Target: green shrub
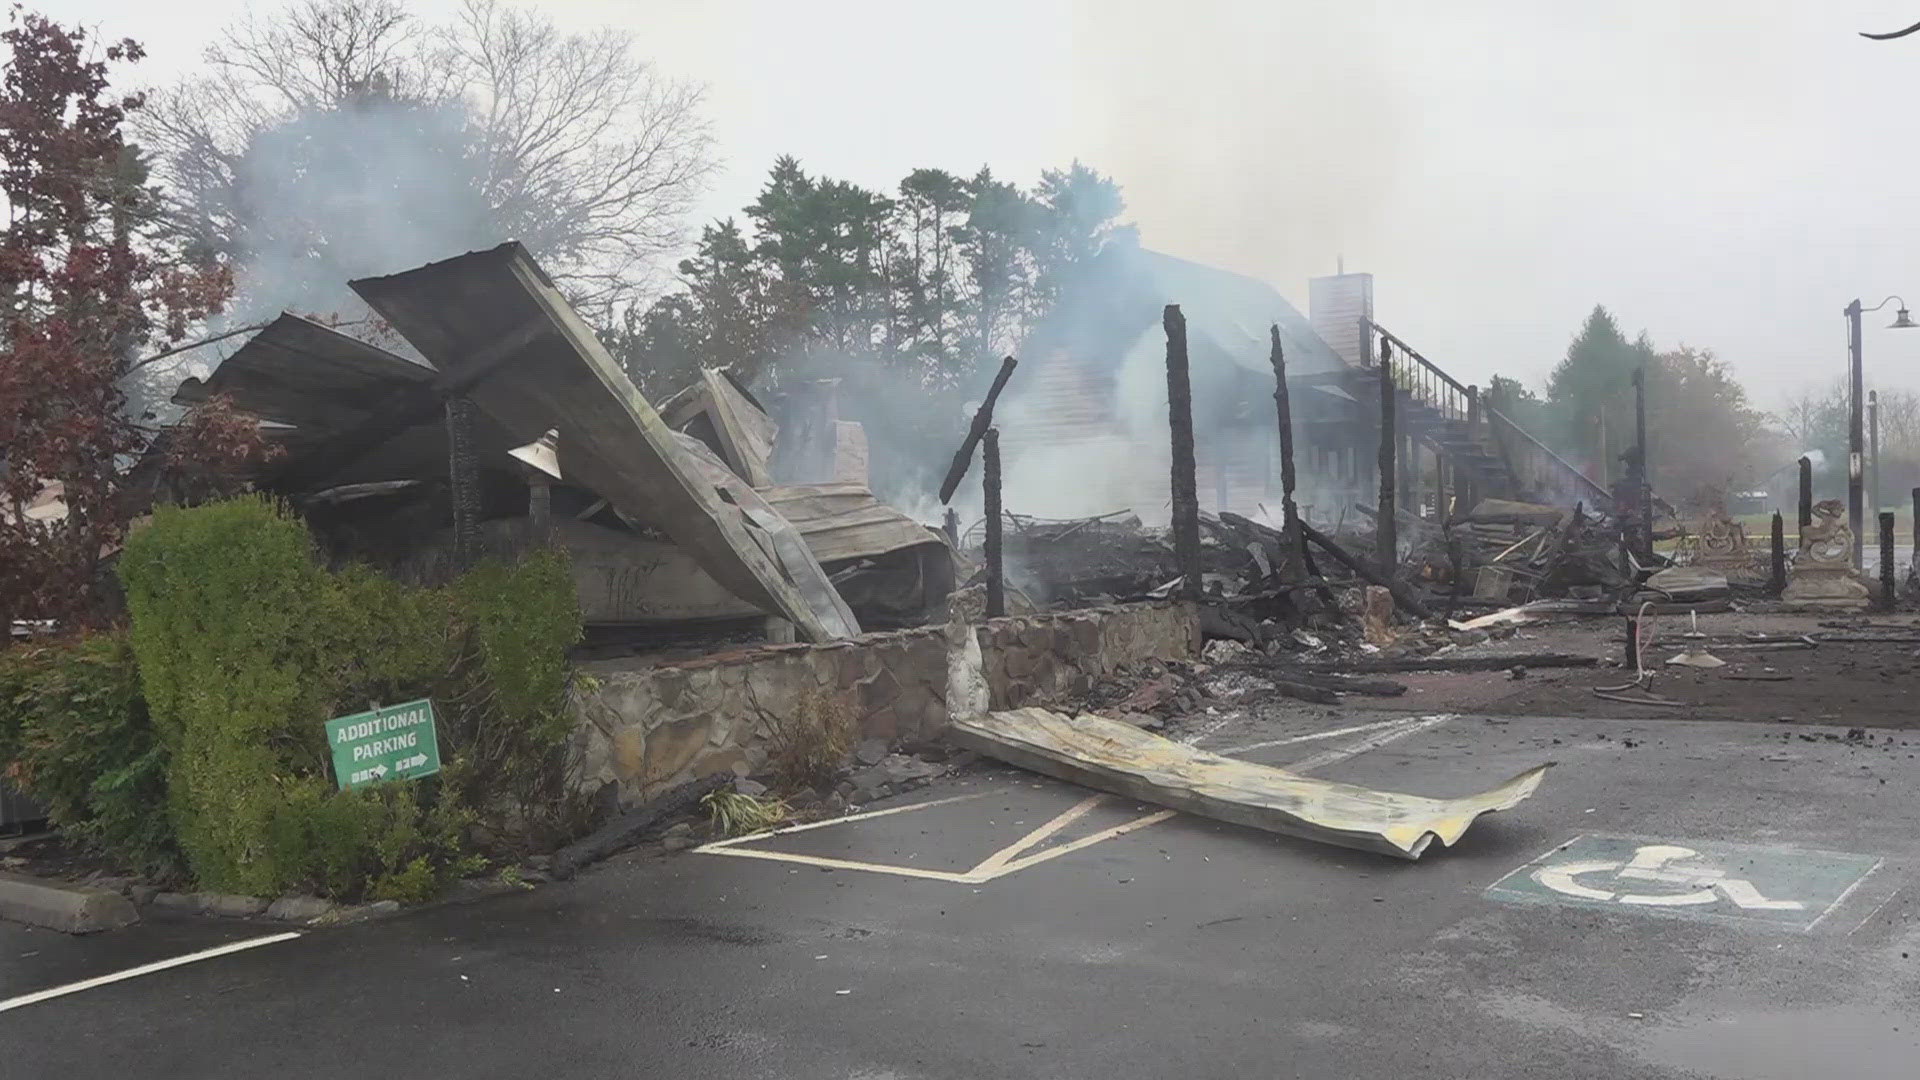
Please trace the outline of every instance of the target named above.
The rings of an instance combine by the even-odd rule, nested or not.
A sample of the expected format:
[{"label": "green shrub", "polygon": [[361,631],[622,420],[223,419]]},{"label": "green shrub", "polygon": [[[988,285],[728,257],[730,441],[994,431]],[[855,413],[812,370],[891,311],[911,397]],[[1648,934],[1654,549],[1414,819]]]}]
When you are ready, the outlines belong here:
[{"label": "green shrub", "polygon": [[130,870],[162,879],[179,872],[180,854],[165,806],[167,756],[152,726],[140,690],[134,656],[123,634],[103,634],[71,641],[20,646],[0,652],[0,770],[45,807],[51,820],[69,835]]},{"label": "green shrub", "polygon": [[[121,564],[142,678],[156,727],[169,753],[169,806],[186,858],[201,887],[258,894],[305,888],[335,897],[421,898],[475,865],[476,838],[519,844],[579,826],[581,804],[567,785],[566,651],[581,635],[573,580],[561,556],[541,553],[516,566],[485,564],[445,589],[407,587],[363,568],[330,574],[316,563],[308,534],[298,518],[274,502],[248,497],[186,510],[164,509],[129,542]],[[356,792],[335,791],[323,732],[326,719],[420,697],[433,698],[440,721],[442,771],[438,776]]]}]

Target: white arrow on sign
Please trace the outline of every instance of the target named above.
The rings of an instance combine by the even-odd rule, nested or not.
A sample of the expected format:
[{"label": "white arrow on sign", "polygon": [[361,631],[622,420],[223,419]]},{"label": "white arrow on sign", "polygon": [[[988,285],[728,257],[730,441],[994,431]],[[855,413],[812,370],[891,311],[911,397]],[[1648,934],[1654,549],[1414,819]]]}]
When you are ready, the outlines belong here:
[{"label": "white arrow on sign", "polygon": [[385,765],[378,765],[368,770],[377,777],[384,777],[389,770]]},{"label": "white arrow on sign", "polygon": [[[1720,894],[1744,910],[1803,910],[1805,905],[1800,901],[1768,899],[1746,879],[1730,878],[1721,870],[1704,867],[1674,869],[1672,863],[1697,857],[1698,851],[1674,845],[1646,845],[1639,847],[1631,861],[1598,860],[1566,863],[1534,871],[1533,877],[1544,886],[1574,897],[1597,901],[1650,906],[1682,906],[1713,903]],[[1612,872],[1620,879],[1690,886],[1692,891],[1673,893],[1617,893],[1581,885],[1577,879],[1582,875]]]}]

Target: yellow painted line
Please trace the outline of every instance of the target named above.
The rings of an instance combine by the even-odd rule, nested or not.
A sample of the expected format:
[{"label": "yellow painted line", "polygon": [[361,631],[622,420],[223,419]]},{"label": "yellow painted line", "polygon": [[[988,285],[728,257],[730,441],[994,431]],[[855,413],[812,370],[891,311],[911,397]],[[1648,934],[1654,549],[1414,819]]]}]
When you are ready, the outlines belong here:
[{"label": "yellow painted line", "polygon": [[1015,857],[1086,814],[1106,799],[1106,795],[1095,795],[1081,801],[1010,845],[993,854],[974,867],[970,874],[978,875],[997,871],[1012,861]]},{"label": "yellow painted line", "polygon": [[693,849],[694,853],[719,854],[734,846],[815,829],[921,810],[983,797],[994,792],[982,791],[902,806],[894,807],[792,826],[785,826],[753,834],[711,842]]},{"label": "yellow painted line", "polygon": [[879,864],[777,851],[733,848],[719,848],[709,845],[695,850],[699,853],[793,863],[827,869],[863,871],[954,883],[974,883],[978,880],[969,873],[959,873],[885,864]]},{"label": "yellow painted line", "polygon": [[1173,810],[1162,810],[1128,822],[1008,864],[999,870],[980,879],[987,880],[1014,873],[1046,861],[1103,841],[1115,838],[1152,825],[1176,816],[1178,812]]}]

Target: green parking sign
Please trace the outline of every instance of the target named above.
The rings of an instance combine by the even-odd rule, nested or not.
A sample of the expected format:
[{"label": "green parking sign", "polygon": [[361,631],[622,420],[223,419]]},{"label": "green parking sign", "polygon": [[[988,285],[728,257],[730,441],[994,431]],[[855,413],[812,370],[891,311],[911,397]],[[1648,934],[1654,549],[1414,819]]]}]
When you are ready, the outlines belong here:
[{"label": "green parking sign", "polygon": [[431,700],[424,699],[327,721],[326,731],[338,787],[348,789],[436,774],[440,768],[435,719]]}]

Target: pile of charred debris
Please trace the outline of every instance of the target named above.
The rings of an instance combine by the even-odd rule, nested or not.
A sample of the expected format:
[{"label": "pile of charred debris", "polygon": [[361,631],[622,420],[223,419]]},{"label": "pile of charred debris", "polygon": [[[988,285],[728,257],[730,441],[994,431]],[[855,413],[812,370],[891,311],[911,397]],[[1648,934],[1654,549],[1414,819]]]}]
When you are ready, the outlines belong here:
[{"label": "pile of charred debris", "polygon": [[[1612,519],[1571,508],[1488,499],[1458,521],[1442,524],[1402,513],[1395,561],[1382,565],[1375,531],[1355,528],[1323,531],[1304,521],[1298,524],[1309,543],[1290,543],[1283,528],[1231,513],[1199,514],[1201,588],[1214,634],[1258,645],[1292,638],[1295,633],[1357,629],[1366,587],[1382,589],[1401,612],[1414,620],[1449,619],[1550,599],[1568,601],[1561,610],[1609,610],[1632,593],[1643,568],[1632,560],[1623,572],[1619,526]],[[1060,522],[1004,513],[1003,545],[1015,607],[1077,606],[1170,596],[1182,577],[1170,528],[1147,528],[1131,510]]]},{"label": "pile of charred debris", "polygon": [[[1543,601],[1608,611],[1636,590],[1647,571],[1627,553],[1620,520],[1572,508],[1482,498],[1452,519],[1394,512],[1388,529],[1371,509],[1321,530],[1294,509],[1290,421],[1279,393],[1285,489],[1277,525],[1230,513],[1201,514],[1192,487],[1192,432],[1185,386],[1184,324],[1169,307],[1170,418],[1176,468],[1171,528],[1148,528],[1130,511],[1059,522],[1004,511],[992,409],[1017,364],[1006,359],[939,491],[948,502],[979,456],[984,515],[965,535],[951,510],[943,530],[920,523],[876,498],[868,486],[866,438],[859,424],[841,420],[830,384],[786,400],[778,424],[750,389],[712,369],[670,400],[647,403],[523,248],[511,243],[350,286],[393,331],[382,347],[289,313],[257,333],[204,380],[187,380],[174,399],[188,405],[221,394],[264,423],[283,451],[257,483],[301,507],[333,561],[369,563],[405,580],[439,581],[479,558],[554,544],[569,553],[591,646],[608,653],[708,647],[731,641],[835,640],[873,629],[942,621],[956,605],[972,617],[1172,596],[1201,603],[1204,636],[1264,655],[1405,652],[1426,656],[1476,631],[1474,613]],[[1273,360],[1279,386],[1285,378],[1276,329]]]}]

